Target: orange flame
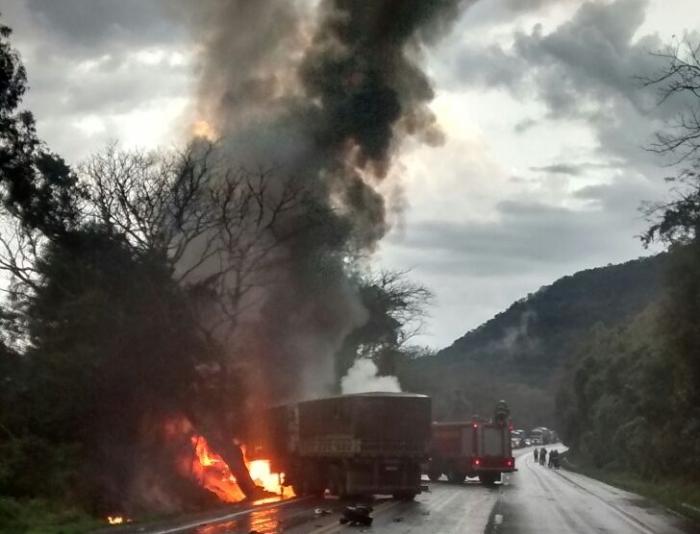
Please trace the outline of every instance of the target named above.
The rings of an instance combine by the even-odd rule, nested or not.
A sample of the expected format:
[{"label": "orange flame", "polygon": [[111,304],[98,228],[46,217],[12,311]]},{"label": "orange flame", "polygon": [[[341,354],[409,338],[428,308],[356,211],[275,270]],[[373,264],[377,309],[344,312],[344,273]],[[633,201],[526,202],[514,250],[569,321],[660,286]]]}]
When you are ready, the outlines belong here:
[{"label": "orange flame", "polygon": [[[193,435],[191,439],[194,454],[189,469],[193,477],[204,487],[215,494],[222,502],[234,503],[243,500],[245,496],[237,483],[235,478],[222,458],[216,452],[212,450],[203,436]],[[266,491],[277,494],[282,498],[289,498],[295,496],[291,488],[283,488],[281,482],[283,473],[272,473],[270,467],[270,461],[265,459],[251,461],[246,461],[251,477],[257,485],[263,487]]]},{"label": "orange flame", "polygon": [[[251,477],[257,485],[262,486],[266,491],[278,494],[282,494],[284,491],[281,481],[283,474],[279,473],[271,473],[270,460],[263,459],[247,462],[247,464]],[[291,488],[289,488],[288,492],[291,492]]]},{"label": "orange flame", "polygon": [[215,141],[218,137],[217,133],[215,129],[210,123],[205,120],[196,120],[192,126],[192,134],[196,137],[202,138],[206,139],[210,141]]},{"label": "orange flame", "polygon": [[107,520],[108,524],[113,525],[117,525],[129,522],[131,521],[129,519],[124,517],[125,516],[107,516],[106,520]]}]

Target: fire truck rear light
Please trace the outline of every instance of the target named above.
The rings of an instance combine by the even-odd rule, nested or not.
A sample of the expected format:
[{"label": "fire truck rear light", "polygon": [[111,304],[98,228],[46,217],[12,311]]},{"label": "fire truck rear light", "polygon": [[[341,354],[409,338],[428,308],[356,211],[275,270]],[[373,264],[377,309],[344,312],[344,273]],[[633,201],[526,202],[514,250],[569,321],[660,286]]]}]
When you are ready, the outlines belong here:
[{"label": "fire truck rear light", "polygon": [[479,458],[477,458],[474,460],[474,464],[476,465],[480,465],[480,463],[481,463]]}]

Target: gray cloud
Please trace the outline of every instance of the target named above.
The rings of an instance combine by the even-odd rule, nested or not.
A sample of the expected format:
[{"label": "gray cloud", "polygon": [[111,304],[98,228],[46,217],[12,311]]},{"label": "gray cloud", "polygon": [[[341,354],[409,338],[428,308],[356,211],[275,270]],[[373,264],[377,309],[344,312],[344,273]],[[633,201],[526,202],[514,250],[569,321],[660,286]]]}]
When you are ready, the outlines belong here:
[{"label": "gray cloud", "polygon": [[557,4],[573,3],[578,0],[502,0],[506,7],[512,11],[517,12],[532,11],[537,10]]},{"label": "gray cloud", "polygon": [[539,171],[556,174],[565,174],[573,176],[577,176],[580,175],[583,168],[581,165],[574,165],[568,164],[561,163],[538,167],[531,167],[530,170]]},{"label": "gray cloud", "polygon": [[496,209],[497,220],[486,222],[452,222],[433,220],[411,224],[402,238],[393,237],[393,245],[414,251],[423,269],[433,272],[489,277],[496,275],[520,275],[542,271],[562,270],[561,265],[576,270],[582,264],[599,264],[629,259],[640,253],[640,243],[634,236],[642,233],[645,223],[637,209],[643,199],[660,196],[662,185],[638,175],[621,177],[609,183],[580,188],[573,194],[574,198],[585,201],[588,206],[577,209],[549,205],[531,200],[510,200],[499,203]]},{"label": "gray cloud", "polygon": [[[60,152],[71,161],[76,161],[115,137],[129,137],[129,133],[119,129],[116,118],[138,110],[152,110],[165,105],[171,99],[187,99],[190,95],[191,67],[182,62],[172,61],[173,53],[188,49],[188,37],[184,27],[168,14],[175,5],[164,0],[125,0],[121,1],[99,0],[28,0],[24,1],[0,0],[3,22],[14,29],[12,41],[19,50],[27,69],[30,88],[24,103],[36,116],[40,135],[46,140],[51,148]],[[89,117],[99,117],[104,129],[92,132],[81,130],[76,124]],[[149,63],[144,61],[135,54],[152,53]]]},{"label": "gray cloud", "polygon": [[64,53],[68,51],[74,57],[78,55],[90,57],[105,51],[118,54],[120,48],[129,49],[172,42],[182,38],[184,29],[176,27],[164,14],[164,10],[167,6],[167,0],[59,0],[26,0],[27,8],[40,29],[42,38],[49,38],[52,45],[60,45],[60,50],[49,46],[41,47],[46,53]]},{"label": "gray cloud", "polygon": [[558,163],[542,166],[536,166],[530,167],[530,170],[538,172],[542,172],[552,174],[560,174],[572,176],[582,176],[586,171],[598,169],[610,169],[618,166],[612,163],[603,163],[585,162],[583,163]]},{"label": "gray cloud", "polygon": [[553,116],[580,116],[589,114],[581,99],[601,105],[609,104],[612,98],[620,98],[628,101],[641,112],[648,112],[653,106],[649,93],[640,90],[640,84],[636,77],[653,71],[659,67],[659,61],[648,53],[662,47],[661,41],[655,36],[647,36],[633,43],[633,36],[644,21],[647,4],[647,0],[618,0],[609,4],[588,2],[582,5],[573,18],[549,34],[543,36],[541,27],[536,26],[530,34],[520,33],[515,36],[514,53],[527,62],[530,68],[534,67],[533,77],[540,96],[546,101]]},{"label": "gray cloud", "polygon": [[[536,25],[530,33],[516,31],[513,46],[507,50],[497,44],[475,50],[472,45],[458,53],[452,66],[456,83],[506,87],[517,95],[534,94],[546,103],[552,117],[592,117],[615,97],[627,100],[642,112],[648,112],[655,107],[650,92],[639,91],[641,84],[636,77],[656,71],[662,63],[649,54],[664,45],[656,36],[646,36],[636,42],[632,39],[644,20],[648,0],[617,0],[610,3],[586,2],[578,9],[573,18],[546,35],[540,24]],[[595,104],[596,109],[592,111],[586,104]]]},{"label": "gray cloud", "polygon": [[521,134],[525,132],[537,124],[537,121],[531,118],[527,118],[518,122],[514,127],[515,133]]},{"label": "gray cloud", "polygon": [[[648,176],[659,176],[659,158],[643,149],[651,142],[653,135],[690,103],[688,99],[678,98],[659,107],[656,91],[643,87],[640,77],[649,76],[663,68],[665,61],[651,54],[666,46],[656,34],[637,36],[644,21],[649,0],[614,0],[610,1],[588,1],[581,4],[571,19],[547,33],[537,24],[530,32],[516,31],[513,35],[513,44],[510,48],[494,45],[477,48],[469,46],[455,56],[450,68],[454,72],[451,84],[458,87],[464,85],[485,88],[502,88],[523,101],[538,100],[546,105],[546,115],[538,120],[574,120],[588,123],[595,133],[599,144],[598,156],[604,159],[612,158]],[[558,161],[554,167],[532,169],[574,175],[583,173],[583,168],[564,167]],[[533,118],[514,126],[516,133],[525,134],[536,124]]]},{"label": "gray cloud", "polygon": [[486,27],[510,21],[516,16],[524,14],[544,14],[553,7],[560,5],[574,5],[579,4],[582,0],[481,0],[474,6],[473,11],[468,14],[463,23],[465,27],[471,30],[481,27]]}]

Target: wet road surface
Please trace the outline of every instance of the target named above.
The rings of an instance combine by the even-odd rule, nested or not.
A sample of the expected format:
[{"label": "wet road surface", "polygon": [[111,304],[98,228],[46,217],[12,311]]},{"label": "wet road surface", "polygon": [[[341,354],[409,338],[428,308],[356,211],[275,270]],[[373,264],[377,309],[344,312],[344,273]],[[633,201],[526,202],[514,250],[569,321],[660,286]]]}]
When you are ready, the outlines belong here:
[{"label": "wet road surface", "polygon": [[652,504],[641,497],[570,471],[549,469],[535,463],[533,455],[529,452],[522,456],[517,463],[519,471],[496,504],[491,532],[502,534],[599,534],[603,533],[620,534],[675,534],[700,532],[698,528],[676,515]]},{"label": "wet road surface", "polygon": [[332,498],[320,499],[306,498],[249,507],[241,505],[216,513],[149,527],[134,525],[127,530],[115,529],[115,534],[141,533],[156,534],[319,534],[365,532],[393,534],[598,534],[691,534],[700,531],[678,516],[652,505],[640,497],[577,474],[562,470],[554,470],[535,464],[531,449],[522,449],[516,452],[518,472],[504,477],[503,483],[491,488],[470,480],[460,486],[441,482],[430,483],[430,491],[419,495],[413,503],[378,498],[372,503],[374,520],[371,527],[348,526],[339,524],[342,508],[354,502],[341,502]]},{"label": "wet road surface", "polygon": [[279,507],[274,507],[243,515],[217,525],[209,525],[178,531],[189,534],[247,534],[251,532],[299,534],[305,533],[324,534],[364,531],[378,532],[425,533],[484,533],[492,510],[498,498],[500,488],[487,489],[475,482],[457,486],[442,483],[432,484],[431,491],[420,495],[412,502],[404,502],[387,499],[377,499],[373,504],[373,522],[371,528],[341,525],[339,519],[343,508],[351,503],[328,499],[320,500],[310,500]]}]

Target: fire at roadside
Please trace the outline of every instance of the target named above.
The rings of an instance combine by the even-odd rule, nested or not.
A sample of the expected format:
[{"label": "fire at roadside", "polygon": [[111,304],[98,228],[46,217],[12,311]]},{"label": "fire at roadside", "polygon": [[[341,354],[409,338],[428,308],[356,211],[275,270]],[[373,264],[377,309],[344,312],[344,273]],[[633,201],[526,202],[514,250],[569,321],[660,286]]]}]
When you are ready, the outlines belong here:
[{"label": "fire at roadside", "polygon": [[[252,500],[242,488],[231,468],[218,452],[212,447],[205,437],[197,433],[187,418],[182,417],[166,421],[163,433],[171,449],[180,451],[175,460],[175,468],[181,477],[200,487],[202,491],[214,497],[202,507],[212,507],[215,503],[232,504]],[[245,466],[255,486],[255,498],[269,501],[289,499],[295,497],[293,488],[283,485],[284,473],[271,472],[271,460],[264,458],[249,459],[246,455],[246,446],[234,443],[233,448],[240,448],[244,458]],[[105,522],[110,525],[120,525],[132,522],[129,514],[122,511],[105,516]]]},{"label": "fire at roadside", "polygon": [[[215,494],[222,502],[231,503],[240,502],[246,498],[229,467],[219,454],[212,450],[205,438],[199,435],[193,435],[190,439],[192,443],[194,454],[181,466],[205,488]],[[282,486],[284,473],[271,473],[271,461],[267,459],[260,459],[250,460],[246,458],[246,465],[253,481],[269,496],[277,496],[282,499],[294,497],[294,493],[291,488]],[[245,456],[245,447],[243,451]]]}]

